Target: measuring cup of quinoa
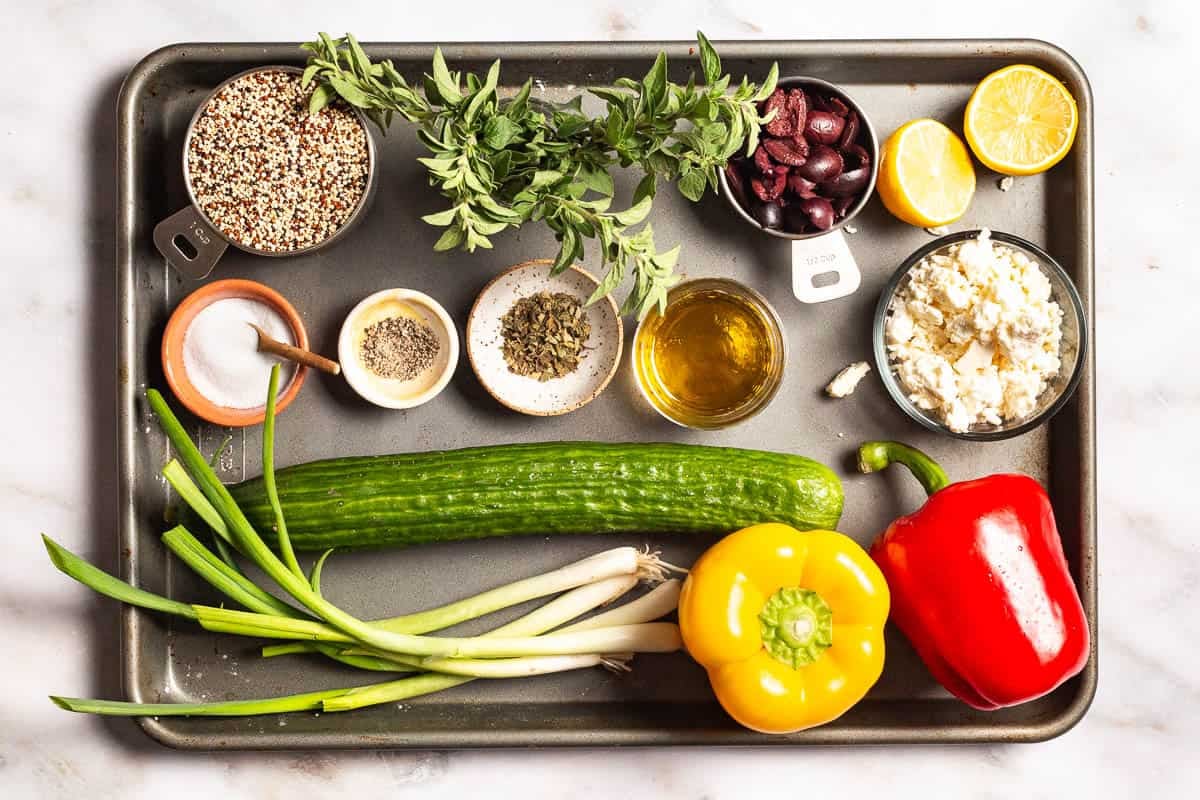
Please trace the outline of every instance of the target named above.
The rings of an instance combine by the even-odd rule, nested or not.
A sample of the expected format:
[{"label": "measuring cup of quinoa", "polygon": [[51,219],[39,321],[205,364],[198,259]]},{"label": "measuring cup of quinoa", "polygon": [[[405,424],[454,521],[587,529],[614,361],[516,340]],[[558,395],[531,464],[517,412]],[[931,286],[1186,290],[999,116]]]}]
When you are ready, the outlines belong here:
[{"label": "measuring cup of quinoa", "polygon": [[338,100],[310,115],[308,105],[311,88],[301,88],[302,70],[287,66],[265,66],[240,73],[219,84],[193,114],[183,146],[182,167],[189,205],[156,225],[153,240],[163,257],[183,276],[198,280],[208,275],[229,245],[256,255],[279,257],[310,253],[342,238],[363,216],[373,196],[376,182],[376,152],[364,115]]},{"label": "measuring cup of quinoa", "polygon": [[454,323],[444,308],[436,300],[421,292],[405,289],[388,289],[368,296],[349,313],[340,331],[338,348],[343,374],[353,389],[366,400],[378,406],[394,409],[407,409],[423,404],[441,392],[451,379],[458,361],[459,341]]},{"label": "measuring cup of quinoa", "polygon": [[958,438],[983,441],[1005,439],[1027,432],[1053,416],[1068,401],[1081,379],[1087,346],[1087,327],[1081,299],[1066,271],[1044,250],[1018,236],[984,229],[949,234],[918,250],[901,265],[879,299],[874,322],[874,354],[879,373],[889,394],[906,414],[926,428]]},{"label": "measuring cup of quinoa", "polygon": [[763,127],[754,153],[738,153],[719,174],[720,189],[733,210],[750,225],[768,235],[790,240],[793,295],[803,303],[818,303],[846,296],[857,290],[862,276],[842,231],[853,232],[847,225],[866,206],[875,186],[880,152],[875,131],[863,108],[841,87],[814,77],[794,76],[780,78],[773,93],[758,105],[760,113],[774,115]]},{"label": "measuring cup of quinoa", "polygon": [[183,405],[196,415],[212,423],[230,427],[242,427],[261,423],[265,417],[265,402],[271,366],[282,364],[276,409],[281,413],[299,393],[308,369],[258,351],[258,337],[251,324],[258,325],[274,339],[307,350],[309,340],[301,318],[292,305],[276,291],[258,282],[233,278],[207,284],[186,297],[173,312],[164,331],[161,347],[162,366],[169,386]]}]

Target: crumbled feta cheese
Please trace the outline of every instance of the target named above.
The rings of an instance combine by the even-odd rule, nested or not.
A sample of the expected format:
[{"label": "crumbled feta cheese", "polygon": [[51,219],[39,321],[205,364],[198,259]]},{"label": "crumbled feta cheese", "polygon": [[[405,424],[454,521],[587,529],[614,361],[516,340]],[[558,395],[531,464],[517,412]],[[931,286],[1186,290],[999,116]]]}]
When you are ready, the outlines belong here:
[{"label": "crumbled feta cheese", "polygon": [[852,393],[863,378],[869,373],[871,368],[867,362],[861,361],[850,364],[841,370],[826,387],[826,391],[829,396],[835,398],[843,398],[848,396]]},{"label": "crumbled feta cheese", "polygon": [[999,324],[1003,309],[999,304],[990,300],[984,300],[972,309],[971,323],[982,339],[986,341],[991,341],[991,334]]},{"label": "crumbled feta cheese", "polygon": [[888,318],[886,324],[886,336],[888,345],[901,345],[911,340],[914,334],[914,322],[904,306],[894,308],[892,313]]},{"label": "crumbled feta cheese", "polygon": [[966,309],[971,302],[972,298],[971,286],[965,277],[952,269],[945,267],[936,267],[930,271],[931,296],[940,306],[958,310]]},{"label": "crumbled feta cheese", "polygon": [[1063,311],[1051,298],[1051,285],[1038,264],[1023,253],[991,241],[990,232],[984,229],[978,238],[956,244],[924,259],[912,269],[891,303],[885,329],[887,348],[897,375],[914,404],[941,417],[952,431],[965,431],[975,424],[999,425],[1005,421],[1025,417],[1036,411],[1037,399],[1060,369]]},{"label": "crumbled feta cheese", "polygon": [[942,311],[938,308],[930,303],[920,300],[911,300],[907,305],[908,312],[913,319],[928,326],[937,327],[943,326],[944,318]]},{"label": "crumbled feta cheese", "polygon": [[994,348],[975,340],[971,340],[966,351],[954,362],[955,370],[961,375],[970,376],[975,375],[992,366],[994,354]]},{"label": "crumbled feta cheese", "polygon": [[988,275],[997,269],[995,249],[990,239],[990,231],[984,228],[977,239],[965,241],[957,245],[957,251],[953,257],[956,269],[961,269],[965,276],[973,283],[980,284],[985,282]]}]

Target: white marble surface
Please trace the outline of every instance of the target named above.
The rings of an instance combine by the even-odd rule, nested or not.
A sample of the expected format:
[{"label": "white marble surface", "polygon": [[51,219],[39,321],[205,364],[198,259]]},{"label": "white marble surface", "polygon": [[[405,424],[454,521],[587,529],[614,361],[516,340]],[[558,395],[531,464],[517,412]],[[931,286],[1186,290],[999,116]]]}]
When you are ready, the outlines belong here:
[{"label": "white marble surface", "polygon": [[[1197,226],[1195,139],[1200,119],[1193,96],[1200,19],[1194,2],[1058,2],[1031,0],[977,7],[966,3],[906,4],[867,0],[833,4],[769,2],[554,4],[485,3],[213,2],[24,3],[4,2],[9,66],[0,96],[0,228],[6,245],[0,295],[0,343],[6,374],[0,394],[0,495],[7,549],[0,563],[0,604],[5,640],[0,666],[0,784],[6,797],[401,796],[466,797],[501,788],[510,796],[741,797],[884,793],[905,797],[1195,797],[1200,789],[1200,613],[1200,553],[1195,458],[1200,376],[1195,367],[1200,272],[1191,249]],[[749,751],[691,750],[309,754],[186,754],[153,745],[128,722],[107,723],[55,710],[45,695],[117,687],[117,611],[50,571],[36,533],[43,530],[107,565],[113,563],[114,520],[113,295],[113,100],[120,76],[142,55],[165,42],[185,40],[302,40],[320,28],[384,40],[638,39],[687,38],[699,26],[712,37],[1037,36],[1062,44],[1084,64],[1095,90],[1100,439],[1101,682],[1097,701],[1081,725],[1060,739],[1036,746]]]}]

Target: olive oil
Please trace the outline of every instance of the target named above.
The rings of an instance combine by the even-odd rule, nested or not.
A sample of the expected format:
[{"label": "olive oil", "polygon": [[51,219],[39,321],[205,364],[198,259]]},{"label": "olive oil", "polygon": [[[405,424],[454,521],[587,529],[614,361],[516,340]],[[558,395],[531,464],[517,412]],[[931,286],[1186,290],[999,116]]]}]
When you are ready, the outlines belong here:
[{"label": "olive oil", "polygon": [[651,312],[639,328],[633,349],[637,378],[650,403],[668,418],[685,426],[703,428],[721,427],[741,419],[762,407],[774,393],[782,373],[784,344],[778,320],[764,299],[732,281],[710,279],[685,283],[671,291],[665,313]]}]

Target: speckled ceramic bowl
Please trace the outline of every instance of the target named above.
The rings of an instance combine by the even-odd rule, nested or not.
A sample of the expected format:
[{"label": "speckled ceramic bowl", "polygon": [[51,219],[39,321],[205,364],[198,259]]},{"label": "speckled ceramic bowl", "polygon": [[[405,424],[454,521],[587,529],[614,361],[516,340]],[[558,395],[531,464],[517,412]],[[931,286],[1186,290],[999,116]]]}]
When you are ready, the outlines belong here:
[{"label": "speckled ceramic bowl", "polygon": [[551,260],[539,259],[518,264],[501,273],[483,288],[470,313],[466,327],[466,347],[471,366],[484,388],[501,404],[521,413],[537,416],[555,416],[579,409],[597,397],[609,384],[617,369],[623,346],[623,330],[616,303],[609,297],[584,309],[591,329],[584,356],[575,371],[560,378],[543,381],[510,372],[502,352],[501,319],[518,299],[544,291],[567,293],[585,301],[598,286],[597,278],[575,265],[556,276],[550,276]]}]

